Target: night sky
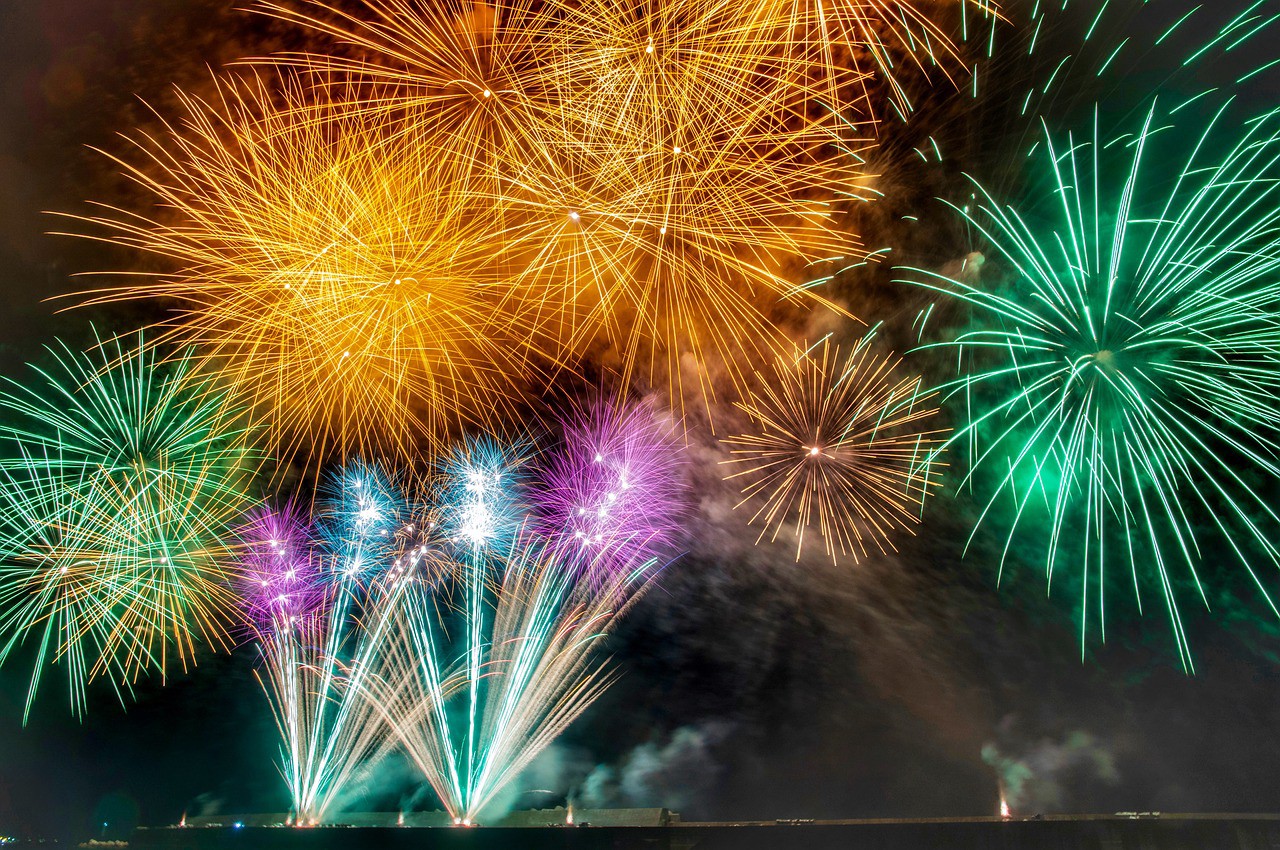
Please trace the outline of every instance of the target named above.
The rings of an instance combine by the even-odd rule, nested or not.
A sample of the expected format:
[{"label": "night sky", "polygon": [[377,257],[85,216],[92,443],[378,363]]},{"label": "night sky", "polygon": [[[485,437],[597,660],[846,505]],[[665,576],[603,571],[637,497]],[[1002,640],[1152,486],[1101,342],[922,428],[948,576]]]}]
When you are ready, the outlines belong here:
[{"label": "night sky", "polygon": [[[1183,604],[1198,672],[1184,675],[1161,611],[1140,618],[1120,593],[1109,615],[1107,643],[1092,637],[1082,662],[1075,602],[1068,583],[1047,597],[1039,565],[1014,562],[997,589],[994,565],[1004,539],[983,533],[962,561],[961,550],[979,506],[965,497],[934,501],[917,536],[898,538],[899,554],[835,568],[816,556],[794,564],[789,547],[754,547],[708,446],[694,443],[690,467],[698,502],[687,548],[611,639],[610,650],[626,675],[533,768],[517,789],[547,788],[602,805],[667,805],[692,818],[960,816],[996,813],[1001,776],[1019,812],[1274,811],[1280,809],[1279,625],[1237,577],[1211,568],[1213,613]],[[237,58],[294,45],[297,34],[214,0],[5,0],[0,6],[0,371],[16,377],[56,334],[74,345],[86,339],[92,320],[114,328],[136,327],[152,318],[137,309],[60,313],[47,299],[73,289],[72,274],[142,263],[86,243],[45,234],[58,225],[43,210],[83,211],[86,198],[129,200],[130,191],[91,146],[120,150],[115,133],[150,121],[142,99],[164,109],[173,83],[199,91],[215,69]],[[108,688],[94,687],[85,721],[70,717],[53,674],[28,727],[21,724],[28,666],[18,657],[0,671],[0,834],[67,837],[118,833],[132,823],[172,823],[184,812],[283,810],[288,800],[273,766],[275,741],[267,704],[252,674],[256,653],[244,647],[230,655],[202,655],[198,669],[139,685],[138,698],[123,711]],[[858,313],[910,319],[919,302],[891,294],[886,269],[877,277],[845,283]],[[353,805],[394,809],[404,803],[428,807],[409,771],[389,765]],[[924,266],[965,254],[959,233],[952,240],[903,237],[906,257]],[[1260,102],[1278,95],[1274,76],[1249,93]],[[904,207],[933,191],[916,187]]]}]

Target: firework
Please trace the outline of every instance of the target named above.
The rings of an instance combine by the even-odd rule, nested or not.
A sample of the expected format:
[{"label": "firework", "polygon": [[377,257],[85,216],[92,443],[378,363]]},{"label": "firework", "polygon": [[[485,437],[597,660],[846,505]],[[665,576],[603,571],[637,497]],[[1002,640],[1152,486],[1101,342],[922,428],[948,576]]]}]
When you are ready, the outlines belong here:
[{"label": "firework", "polygon": [[[826,104],[842,111],[851,111],[863,121],[876,124],[887,111],[905,119],[914,108],[912,92],[941,75],[953,87],[969,76],[967,57],[961,45],[978,23],[1002,20],[1001,4],[979,0],[949,0],[943,3],[908,0],[756,0],[729,5],[743,25],[768,36],[793,64],[802,63],[815,79],[815,86]],[[838,69],[851,66],[859,70],[856,87],[840,80]]]},{"label": "firework", "polygon": [[565,424],[563,444],[545,467],[534,509],[533,533],[558,549],[567,560],[607,569],[630,569],[646,553],[659,552],[673,544],[681,510],[680,449],[674,428],[649,404],[602,400]]},{"label": "firework", "polygon": [[493,567],[498,566],[493,559],[515,540],[524,524],[524,507],[519,491],[527,458],[523,446],[507,447],[487,435],[467,439],[452,450],[444,464],[444,506],[446,525],[460,554],[458,576],[464,600],[463,629],[465,635],[464,674],[467,700],[467,733],[460,768],[468,778],[476,770],[480,744],[478,723],[481,700],[485,626],[485,601]]},{"label": "firework", "polygon": [[940,345],[955,349],[966,372],[941,388],[965,421],[945,445],[966,447],[971,467],[961,485],[982,489],[986,505],[976,525],[999,524],[1007,529],[1006,558],[1018,534],[1040,543],[1048,575],[1063,561],[1075,562],[1081,595],[1082,649],[1093,610],[1103,622],[1107,562],[1127,564],[1140,607],[1142,585],[1151,581],[1162,596],[1185,667],[1193,664],[1177,603],[1179,585],[1189,580],[1203,596],[1198,573],[1204,539],[1216,532],[1261,588],[1255,562],[1278,563],[1273,531],[1277,515],[1251,480],[1275,480],[1278,418],[1276,268],[1280,262],[1280,132],[1274,112],[1248,122],[1234,137],[1222,129],[1224,107],[1195,134],[1182,136],[1191,154],[1151,155],[1166,139],[1156,129],[1165,118],[1153,104],[1140,127],[1119,145],[1107,144],[1096,117],[1090,136],[1055,138],[1046,125],[1040,160],[1047,164],[1055,213],[1035,215],[1001,204],[977,183],[972,211],[956,210],[988,243],[1008,277],[997,285],[978,268],[960,280],[912,269],[906,281],[938,291],[971,307],[977,326]]},{"label": "firework", "polygon": [[236,587],[244,604],[244,610],[249,620],[260,633],[278,629],[287,629],[290,624],[314,612],[323,601],[324,594],[312,550],[312,536],[306,521],[297,507],[290,503],[279,510],[259,508],[250,513],[248,521],[239,533],[241,549]]},{"label": "firework", "polygon": [[[1041,115],[1065,126],[1083,126],[1097,105],[1114,120],[1128,121],[1146,112],[1148,96],[1158,93],[1173,116],[1218,90],[1247,91],[1253,79],[1276,64],[1256,57],[1270,55],[1249,43],[1267,39],[1280,19],[1257,14],[1258,4],[1203,4],[1193,7],[1125,0],[1098,3],[1002,3],[997,14],[970,19],[967,41],[983,53],[973,57],[970,83],[957,89],[937,87],[920,98],[908,121],[878,135],[877,170],[893,174],[922,198],[941,193],[961,204],[977,200],[968,181],[954,179],[960,169],[933,172],[932,165],[947,161],[958,163],[969,173],[981,173],[988,190],[998,194],[1015,191],[1037,179],[1031,153],[1039,146]],[[921,185],[940,177],[947,182],[941,192],[928,192]],[[937,243],[936,224],[920,235]]]},{"label": "firework", "polygon": [[[471,645],[458,648],[434,595],[420,594],[399,610],[372,698],[385,708],[390,728],[458,824],[471,824],[500,790],[594,701],[612,682],[608,671],[595,659],[596,647],[628,605],[642,591],[654,565],[652,561],[634,565],[630,571],[592,571],[610,576],[602,586],[574,581],[577,567],[560,561],[555,550],[524,542],[517,544],[502,556],[503,566],[487,597],[494,616],[486,626],[480,661],[484,682],[470,683]],[[465,700],[467,708],[454,711],[453,700]],[[459,580],[470,581],[467,572],[458,573]]]},{"label": "firework", "polygon": [[69,679],[71,709],[77,714],[83,714],[85,685],[94,675],[104,675],[113,683],[129,684],[120,660],[108,649],[115,644],[115,620],[119,593],[103,575],[111,567],[110,554],[117,543],[97,535],[98,520],[109,519],[84,510],[75,497],[84,481],[69,480],[55,471],[59,458],[42,454],[31,458],[19,449],[20,458],[29,468],[20,471],[0,466],[0,496],[5,507],[4,540],[5,555],[0,570],[0,601],[5,635],[0,661],[27,640],[37,641],[35,664],[27,692],[24,724],[29,716],[46,664],[64,663]]},{"label": "firework", "polygon": [[523,526],[525,506],[521,493],[527,471],[529,446],[521,441],[508,445],[487,435],[468,437],[451,448],[442,462],[443,493],[441,497],[446,518],[446,528],[461,553],[483,553],[488,550],[503,550]]},{"label": "firework", "polygon": [[381,707],[365,698],[393,615],[407,586],[437,574],[438,550],[431,544],[429,525],[416,525],[409,502],[396,480],[377,465],[356,460],[336,471],[320,500],[316,535],[308,535],[306,525],[294,511],[258,514],[248,526],[242,546],[243,597],[250,614],[263,608],[263,589],[283,584],[296,588],[284,604],[267,589],[265,596],[271,620],[256,619],[255,628],[264,671],[259,677],[270,702],[281,738],[281,770],[291,793],[294,817],[300,826],[322,823],[353,778],[389,748]]},{"label": "firework", "polygon": [[166,214],[154,219],[111,208],[79,222],[103,238],[162,258],[171,268],[155,279],[89,293],[89,302],[164,298],[177,307],[164,326],[167,336],[195,343],[226,379],[266,416],[277,444],[287,449],[305,446],[391,453],[417,452],[420,442],[438,440],[459,423],[488,420],[518,394],[525,371],[524,355],[539,334],[503,305],[514,295],[501,278],[485,270],[491,232],[474,224],[489,215],[441,179],[430,149],[404,143],[384,122],[308,104],[298,84],[285,80],[282,92],[271,92],[266,82],[222,85],[216,106],[185,96],[183,125],[138,141],[138,163],[118,162]]},{"label": "firework", "polygon": [[[250,62],[298,67],[314,75],[314,82],[324,88],[322,98],[343,112],[392,117],[414,143],[431,147],[433,169],[463,193],[493,200],[501,194],[495,181],[500,169],[512,159],[526,158],[544,146],[546,138],[555,133],[557,91],[548,83],[547,66],[557,47],[546,40],[546,16],[532,3],[521,0],[491,4],[452,0],[423,4],[397,0],[365,0],[362,14],[356,15],[318,0],[306,0],[292,5],[258,1],[251,9],[330,36],[345,48],[341,53],[286,53]],[[343,84],[350,79],[359,82],[355,89]]]},{"label": "firework", "polygon": [[280,769],[290,793],[293,817],[299,826],[322,824],[352,780],[388,750],[389,742],[379,708],[362,697],[373,657],[380,648],[382,623],[395,604],[394,595],[375,592],[364,599],[373,619],[367,631],[357,625],[348,606],[336,610],[343,602],[331,588],[322,607],[277,621],[258,632],[257,641],[263,668],[256,673],[270,704],[280,738]]},{"label": "firework", "polygon": [[776,363],[772,374],[757,376],[758,390],[739,406],[757,426],[757,431],[725,438],[731,457],[724,463],[739,466],[728,478],[743,480],[743,503],[759,501],[750,521],[762,523],[761,537],[773,540],[794,523],[797,560],[802,553],[806,530],[816,526],[834,563],[839,555],[867,556],[869,545],[882,552],[892,550],[892,534],[915,527],[924,498],[936,482],[933,462],[925,462],[943,431],[926,426],[935,413],[934,395],[922,391],[919,377],[898,377],[896,359],[874,355],[870,335],[854,346],[844,357],[828,337],[803,354]]},{"label": "firework", "polygon": [[326,595],[308,523],[297,508],[288,503],[282,510],[255,509],[240,531],[238,587],[247,619],[255,633],[264,670],[255,672],[269,700],[281,739],[281,770],[292,797],[294,814],[303,822],[323,814],[323,804],[317,805],[315,773],[309,759],[310,744],[318,731],[313,722],[325,716],[319,707],[329,696],[317,689],[317,681],[325,666],[319,649],[326,646],[324,606]]},{"label": "firework", "polygon": [[[594,657],[596,643],[643,588],[655,565],[636,547],[625,568],[618,561],[621,546],[585,553],[542,537],[524,522],[525,503],[543,497],[525,477],[526,448],[481,436],[461,441],[442,461],[439,483],[416,486],[376,465],[354,460],[333,474],[317,504],[314,540],[295,511],[259,512],[246,527],[240,548],[243,596],[252,616],[264,665],[261,678],[281,733],[281,764],[299,824],[322,823],[352,780],[397,742],[405,748],[459,822],[471,819],[536,755],[600,694],[611,679]],[[672,464],[658,453],[672,438],[633,410],[601,411],[580,420],[585,433],[608,440],[594,448],[656,480],[638,485],[641,493],[674,486],[659,483]],[[628,522],[646,528],[637,504]],[[607,568],[593,563],[603,550],[612,560]],[[670,522],[669,506],[651,503]],[[323,604],[316,604],[313,592],[324,587]],[[667,530],[655,517],[648,526]],[[281,585],[293,589],[283,600]]]},{"label": "firework", "polygon": [[[673,399],[681,397],[689,366],[704,399],[717,396],[709,377],[718,365],[736,386],[742,383],[742,362],[785,350],[787,342],[774,317],[787,312],[799,315],[816,306],[844,313],[817,288],[796,285],[798,277],[820,274],[830,261],[862,255],[857,240],[843,228],[841,196],[852,203],[864,176],[860,162],[825,122],[809,121],[794,130],[776,115],[759,115],[766,107],[742,105],[734,128],[690,124],[670,131],[600,127],[582,146],[541,161],[523,164],[511,176],[507,200],[517,220],[506,247],[523,285],[547,293],[543,303],[561,306],[567,351],[579,355],[600,343],[610,346],[623,378],[666,379]],[[659,102],[678,102],[678,93],[667,93]]]},{"label": "firework", "polygon": [[857,153],[865,143],[832,105],[818,107],[805,73],[777,56],[769,36],[715,3],[573,3],[411,4],[396,0],[368,0],[366,20],[314,2],[297,9],[269,2],[258,9],[321,31],[356,49],[358,59],[294,53],[275,59],[313,73],[332,100],[331,78],[356,81],[357,97],[337,97],[336,109],[359,115],[395,113],[403,132],[436,155],[431,167],[455,193],[485,205],[484,231],[498,275],[518,293],[506,305],[541,334],[538,354],[569,363],[603,345],[613,346],[626,380],[634,371],[667,372],[673,391],[682,387],[681,356],[691,353],[703,397],[715,395],[705,372],[720,352],[734,380],[741,378],[738,351],[772,354],[785,348],[785,337],[773,320],[780,301],[799,312],[820,305],[839,310],[813,287],[796,286],[806,267],[864,253],[841,222],[842,203],[864,197],[865,173]]},{"label": "firework", "polygon": [[[966,71],[954,34],[967,39],[972,23],[1000,18],[995,4],[974,0],[929,4],[897,0],[766,0],[740,3],[721,0],[608,0],[587,5],[566,0],[475,3],[453,0],[425,5],[396,0],[366,0],[360,15],[319,0],[304,0],[292,5],[264,0],[251,8],[330,36],[353,55],[287,52],[259,62],[283,63],[321,72],[323,78],[353,77],[377,89],[379,96],[347,101],[348,109],[412,113],[424,128],[446,142],[446,159],[473,173],[474,161],[452,146],[482,140],[479,151],[535,150],[571,129],[616,120],[620,116],[655,117],[652,88],[668,88],[680,76],[697,80],[702,106],[726,126],[743,105],[766,100],[796,112],[816,107],[829,114],[851,114],[858,123],[871,123],[888,108],[905,117],[917,76],[927,81],[939,71],[953,82]],[[697,114],[678,102],[665,111],[674,125]],[[613,111],[599,112],[601,96],[615,100]]]},{"label": "firework", "polygon": [[375,580],[391,559],[391,553],[399,546],[401,530],[408,524],[409,505],[402,489],[381,466],[356,459],[344,465],[322,490],[317,519],[317,524],[323,547],[331,562],[335,580],[365,583]]},{"label": "firework", "polygon": [[80,355],[61,345],[49,349],[53,362],[26,385],[10,381],[0,394],[5,423],[0,426],[0,515],[0,662],[28,638],[40,644],[26,704],[29,712],[45,664],[64,662],[70,677],[72,710],[82,712],[85,683],[99,675],[112,679],[118,690],[149,670],[164,676],[174,662],[186,670],[198,645],[226,646],[231,600],[223,568],[228,526],[251,504],[247,492],[257,466],[241,413],[218,383],[197,369],[189,353],[164,362],[138,338],[138,349],[125,349],[119,340],[101,343],[94,352]]},{"label": "firework", "polygon": [[556,108],[573,117],[573,125],[588,132],[604,129],[642,145],[668,136],[677,145],[683,133],[690,143],[711,127],[729,135],[744,121],[759,121],[765,115],[801,121],[819,117],[838,125],[834,117],[842,113],[841,98],[823,100],[813,80],[818,74],[838,89],[849,89],[865,81],[865,72],[839,63],[818,66],[813,56],[788,51],[790,32],[756,4],[723,3],[718,0],[606,0],[591,5],[555,0],[548,4],[548,42],[553,45],[543,72],[550,88],[560,94]]}]

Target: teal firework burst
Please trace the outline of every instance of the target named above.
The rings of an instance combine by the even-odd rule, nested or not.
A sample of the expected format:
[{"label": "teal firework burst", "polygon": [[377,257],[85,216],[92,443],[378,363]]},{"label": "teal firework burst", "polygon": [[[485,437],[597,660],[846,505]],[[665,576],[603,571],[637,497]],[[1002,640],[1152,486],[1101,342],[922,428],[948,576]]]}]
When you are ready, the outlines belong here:
[{"label": "teal firework burst", "polygon": [[[1194,670],[1179,599],[1190,586],[1208,604],[1201,578],[1206,558],[1231,557],[1240,563],[1276,610],[1260,568],[1280,563],[1274,535],[1278,518],[1263,489],[1280,478],[1276,432],[1280,409],[1280,112],[1248,120],[1232,135],[1221,108],[1197,133],[1178,135],[1153,104],[1137,132],[1109,141],[1101,137],[1096,116],[1090,136],[1055,138],[1046,128],[1040,155],[1049,170],[1052,212],[1040,218],[1003,204],[975,182],[975,203],[956,212],[984,238],[1006,276],[991,286],[975,254],[955,278],[910,268],[905,280],[968,304],[975,324],[941,347],[954,348],[963,373],[942,387],[962,422],[943,448],[967,448],[970,468],[962,484],[981,491],[984,506],[976,526],[997,525],[1008,530],[1001,569],[1020,535],[1042,546],[1048,576],[1067,561],[1079,573],[1082,650],[1092,618],[1104,623],[1106,565],[1126,564],[1140,608],[1144,587],[1153,584],[1164,603],[1185,668]],[[1153,152],[1166,143],[1182,144],[1182,152]]]},{"label": "teal firework burst", "polygon": [[112,680],[121,696],[143,672],[165,674],[175,663],[185,670],[199,644],[226,645],[232,598],[223,570],[228,526],[248,507],[256,460],[240,410],[209,376],[197,372],[186,355],[164,362],[138,338],[138,348],[125,349],[119,341],[102,342],[91,353],[79,354],[61,344],[50,348],[51,367],[34,367],[32,380],[0,386],[0,664],[26,643],[35,645],[35,663],[27,698],[28,713],[46,666],[61,663],[69,674],[71,709],[83,712],[85,684],[100,676]]}]

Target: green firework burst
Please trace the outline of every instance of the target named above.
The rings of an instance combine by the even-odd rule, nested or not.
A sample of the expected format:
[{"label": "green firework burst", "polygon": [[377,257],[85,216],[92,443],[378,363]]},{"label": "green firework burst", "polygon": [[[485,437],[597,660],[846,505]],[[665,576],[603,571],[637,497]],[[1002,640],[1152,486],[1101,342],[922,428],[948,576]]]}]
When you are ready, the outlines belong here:
[{"label": "green firework burst", "polygon": [[1259,566],[1280,563],[1274,537],[1278,516],[1257,484],[1280,479],[1276,433],[1280,410],[1280,129],[1276,111],[1246,122],[1233,137],[1224,128],[1225,105],[1196,133],[1177,136],[1183,152],[1168,156],[1150,152],[1176,132],[1153,104],[1138,131],[1109,142],[1100,137],[1096,116],[1090,137],[1055,139],[1046,129],[1040,157],[1048,166],[1053,214],[1036,219],[998,201],[977,182],[974,205],[956,210],[990,245],[1008,274],[1005,284],[989,287],[973,265],[954,277],[908,268],[905,282],[934,289],[969,306],[977,324],[942,346],[954,348],[965,373],[941,387],[963,422],[944,447],[966,447],[971,467],[962,485],[981,490],[984,507],[976,525],[997,524],[1008,530],[1001,569],[1019,532],[1042,544],[1048,575],[1070,557],[1080,577],[1083,645],[1091,617],[1104,618],[1104,566],[1118,560],[1128,565],[1139,603],[1146,580],[1159,587],[1184,665],[1192,670],[1187,634],[1178,606],[1179,586],[1190,583],[1208,604],[1200,576],[1213,535],[1244,568],[1275,610]]},{"label": "green firework burst", "polygon": [[28,714],[47,664],[63,664],[69,676],[71,709],[83,712],[85,684],[98,677],[108,678],[121,696],[145,671],[164,675],[175,662],[185,669],[199,643],[226,644],[231,596],[223,570],[228,525],[246,509],[256,461],[239,407],[185,355],[163,362],[140,339],[133,350],[111,340],[82,355],[61,344],[50,348],[52,366],[34,369],[32,380],[0,387],[0,659],[3,664],[22,644],[35,644],[36,658],[27,697]]}]

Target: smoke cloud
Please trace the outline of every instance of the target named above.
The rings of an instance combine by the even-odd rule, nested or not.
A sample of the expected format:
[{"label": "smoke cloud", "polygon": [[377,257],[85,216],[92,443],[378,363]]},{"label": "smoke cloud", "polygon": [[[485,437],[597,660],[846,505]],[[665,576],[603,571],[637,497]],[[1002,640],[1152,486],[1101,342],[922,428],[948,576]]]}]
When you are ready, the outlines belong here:
[{"label": "smoke cloud", "polygon": [[613,765],[597,765],[584,779],[573,797],[584,808],[642,807],[663,807],[678,810],[695,806],[717,785],[722,769],[716,750],[732,732],[730,724],[712,721],[706,723],[680,727],[664,738],[639,745]]},{"label": "smoke cloud", "polygon": [[1109,746],[1089,731],[1077,729],[1068,732],[1059,738],[1043,737],[1036,740],[1019,740],[1014,716],[1009,716],[1003,721],[998,731],[1001,742],[988,742],[982,749],[983,760],[996,770],[1007,802],[1015,814],[1075,811],[1086,789],[1099,785],[1114,786],[1121,781],[1116,760]]}]

